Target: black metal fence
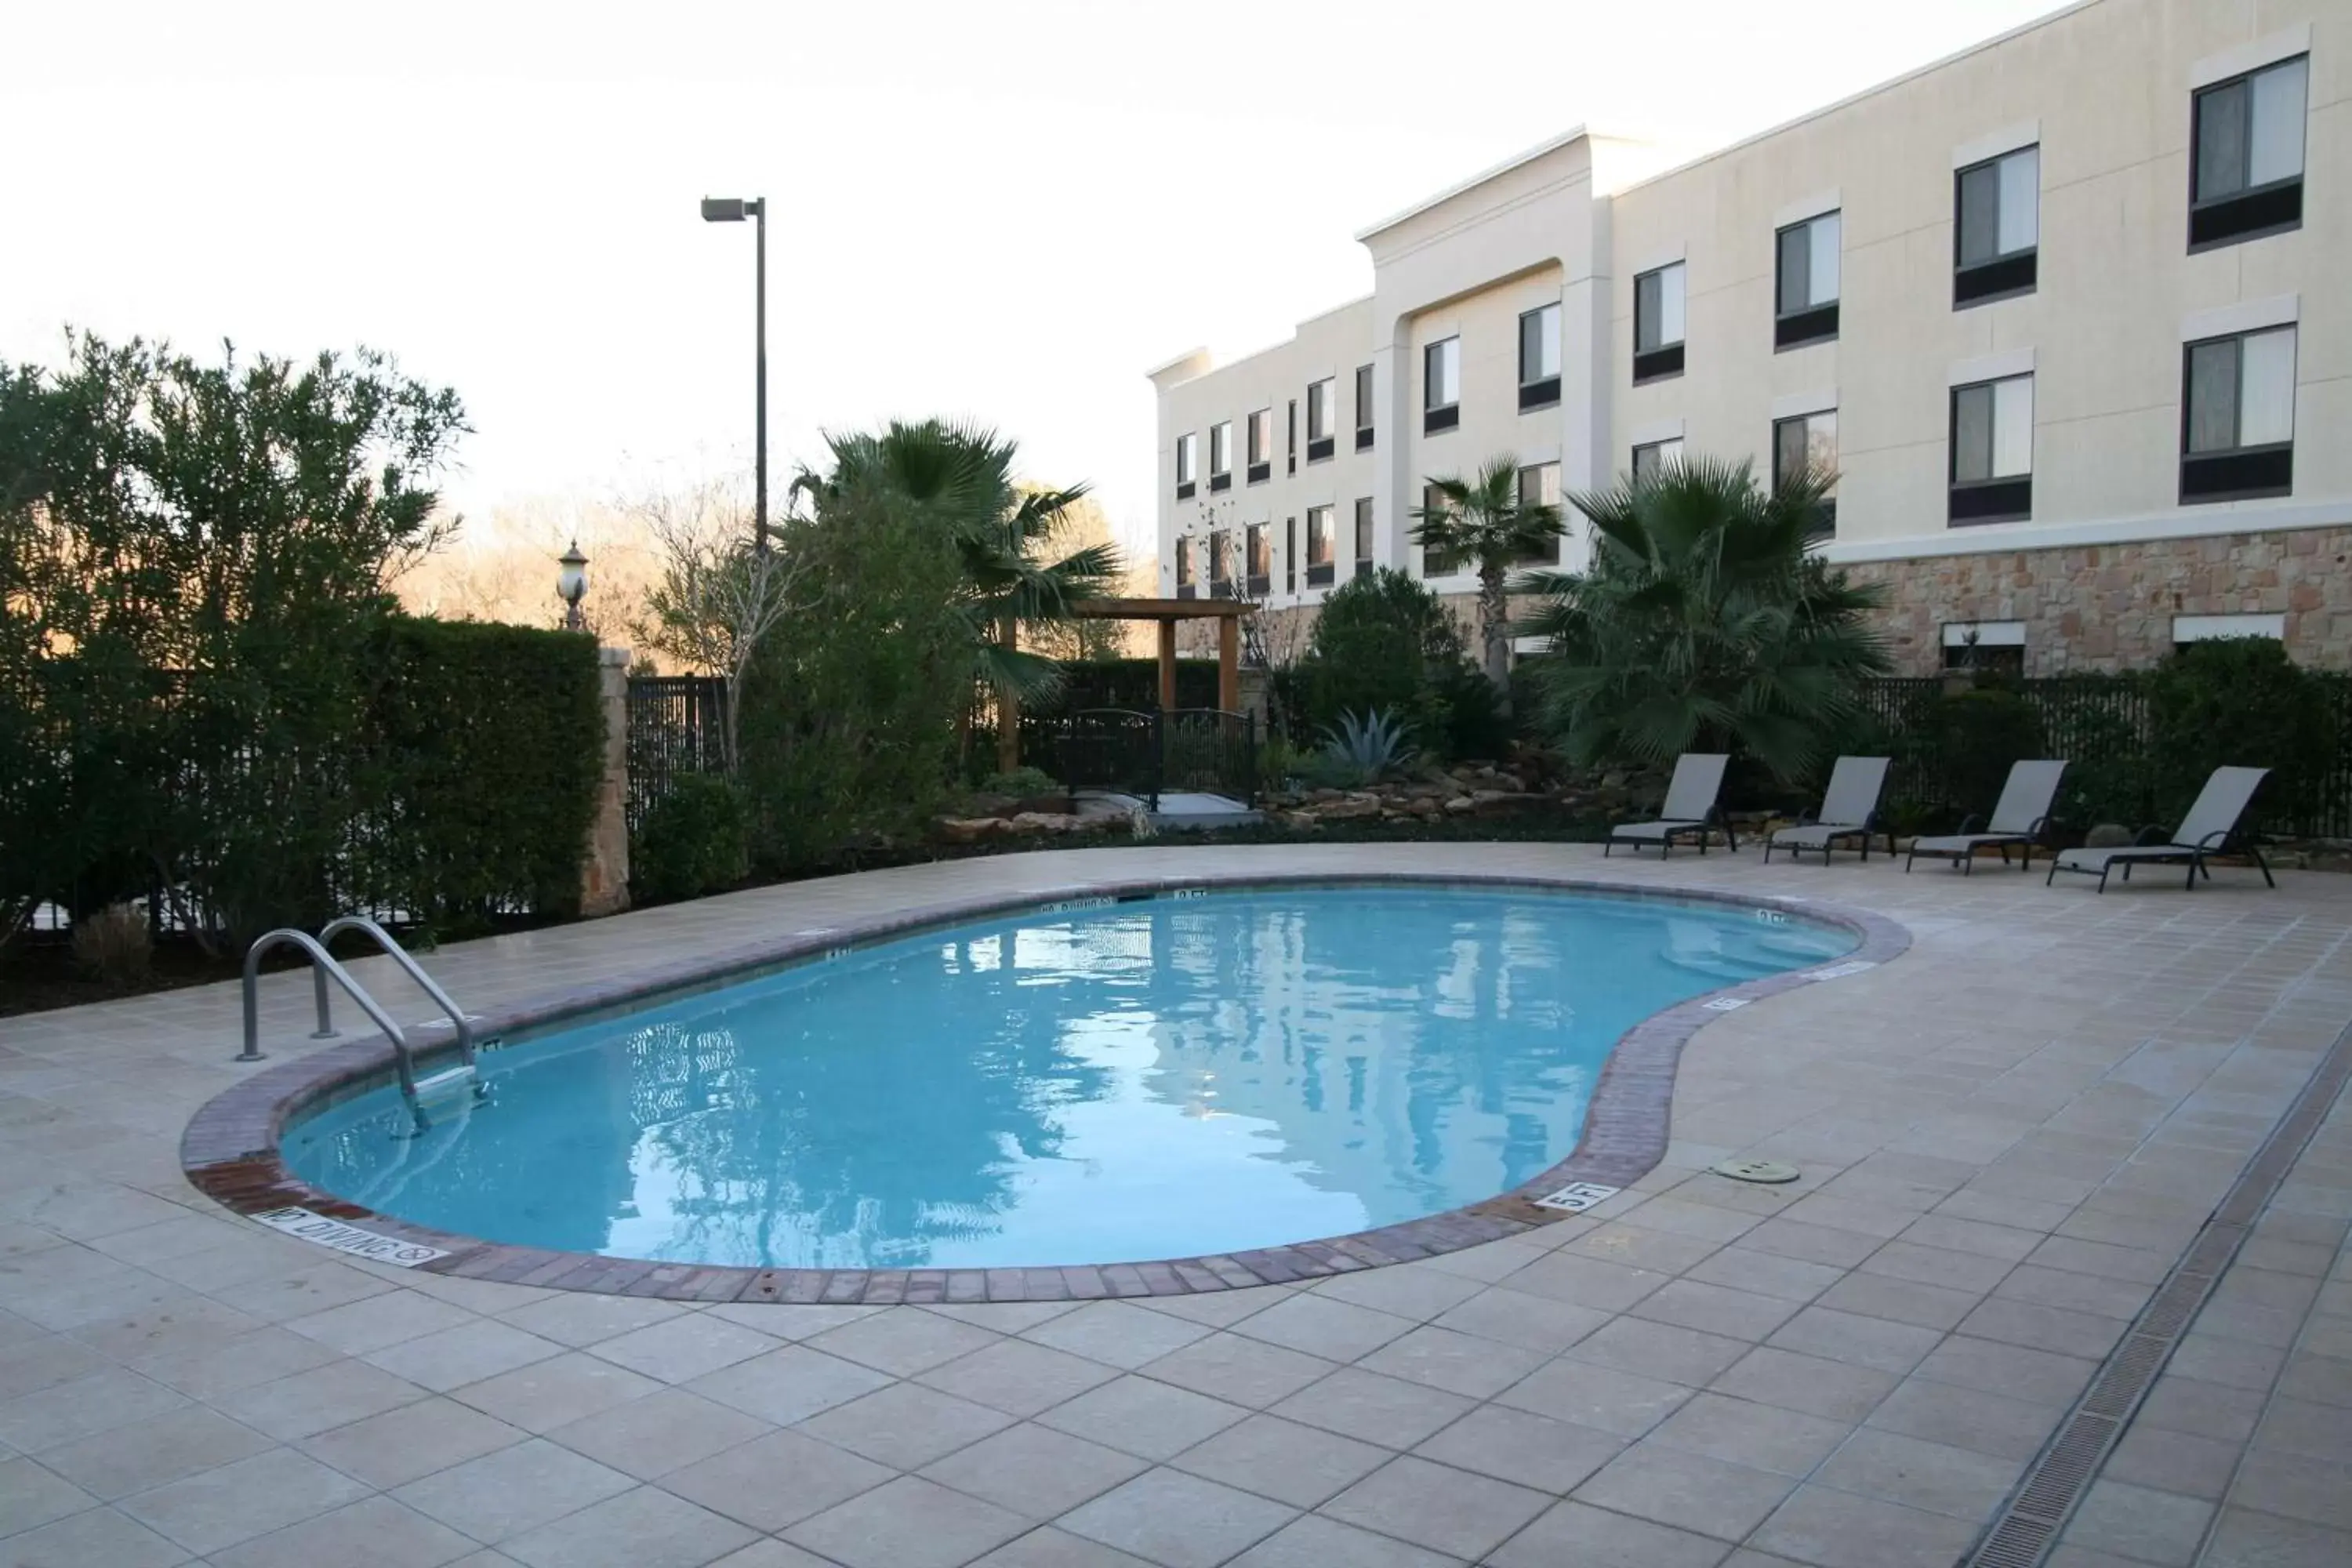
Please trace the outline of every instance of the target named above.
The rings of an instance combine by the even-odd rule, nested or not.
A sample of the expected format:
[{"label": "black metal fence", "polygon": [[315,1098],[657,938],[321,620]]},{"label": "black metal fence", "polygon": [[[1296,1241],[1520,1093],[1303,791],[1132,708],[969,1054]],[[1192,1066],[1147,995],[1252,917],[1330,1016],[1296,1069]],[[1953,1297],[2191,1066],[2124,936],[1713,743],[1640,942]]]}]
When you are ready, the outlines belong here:
[{"label": "black metal fence", "polygon": [[[2021,697],[2039,728],[2041,754],[2069,760],[2068,789],[2082,807],[2135,826],[2161,816],[2154,797],[2155,742],[2147,686],[2132,675],[2076,675],[2007,680],[2001,686]],[[1967,761],[1947,754],[1941,703],[1950,687],[1943,678],[1889,678],[1866,684],[1864,702],[1893,759],[1887,784],[1888,799],[1926,806],[1951,805],[1981,812],[1990,802],[1956,798],[1955,775],[1967,770]],[[2271,816],[2262,825],[2267,832],[2303,837],[2352,837],[2352,676],[2324,673],[2333,713],[2334,759],[2311,809],[2298,816]]]},{"label": "black metal fence", "polygon": [[1208,792],[1249,804],[1256,795],[1259,736],[1255,715],[1208,709],[1144,710],[1097,708],[1043,718],[1024,724],[1024,756],[1070,789],[1100,789],[1135,795],[1158,810],[1162,793]]},{"label": "black metal fence", "polygon": [[669,794],[673,779],[680,773],[724,771],[727,682],[718,678],[691,676],[656,677],[638,676],[628,681],[626,713],[628,788],[625,812],[633,833],[648,807]]}]

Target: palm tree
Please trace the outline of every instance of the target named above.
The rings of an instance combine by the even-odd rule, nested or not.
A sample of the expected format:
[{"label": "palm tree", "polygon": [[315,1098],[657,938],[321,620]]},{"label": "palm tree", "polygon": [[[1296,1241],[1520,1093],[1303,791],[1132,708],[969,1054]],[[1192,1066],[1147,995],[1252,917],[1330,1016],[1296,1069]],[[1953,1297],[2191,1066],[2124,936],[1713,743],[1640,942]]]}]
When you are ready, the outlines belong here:
[{"label": "palm tree", "polygon": [[999,763],[1007,770],[1017,764],[1017,714],[1021,702],[1052,697],[1064,682],[1057,662],[1017,646],[1020,623],[1070,619],[1078,602],[1108,592],[1122,567],[1115,544],[1087,544],[1053,560],[1043,556],[1073,504],[1088,492],[1085,485],[1060,489],[1024,487],[1013,478],[1017,444],[982,427],[930,420],[915,424],[894,421],[878,433],[827,438],[835,463],[827,476],[803,470],[792,483],[793,499],[807,495],[820,507],[856,497],[908,510],[937,527],[958,560],[962,581],[954,609],[969,629],[973,680],[994,695],[999,709]]},{"label": "palm tree", "polygon": [[1542,665],[1546,721],[1580,765],[1622,757],[1656,764],[1692,749],[1744,751],[1785,782],[1799,780],[1824,756],[1841,726],[1858,715],[1858,683],[1890,668],[1882,636],[1868,620],[1881,598],[1808,552],[1833,473],[1801,471],[1765,493],[1748,465],[1696,458],[1602,492],[1572,498],[1593,524],[1593,560],[1585,573],[1534,573],[1525,585],[1547,597],[1519,629],[1545,639],[1551,657]]},{"label": "palm tree", "polygon": [[1565,527],[1559,507],[1525,498],[1520,486],[1520,466],[1515,455],[1502,454],[1490,458],[1471,480],[1454,477],[1431,478],[1425,483],[1434,504],[1413,509],[1411,537],[1429,552],[1475,562],[1479,581],[1478,603],[1484,670],[1507,711],[1510,655],[1507,575],[1532,557],[1546,554]]}]

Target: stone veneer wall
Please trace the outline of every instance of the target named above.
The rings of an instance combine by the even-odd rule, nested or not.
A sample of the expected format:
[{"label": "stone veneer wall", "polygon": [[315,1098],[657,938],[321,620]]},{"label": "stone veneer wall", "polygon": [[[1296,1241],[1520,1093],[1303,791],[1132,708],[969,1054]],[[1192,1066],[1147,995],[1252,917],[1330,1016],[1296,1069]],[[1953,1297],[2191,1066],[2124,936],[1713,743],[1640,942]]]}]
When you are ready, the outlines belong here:
[{"label": "stone veneer wall", "polygon": [[2009,620],[2025,622],[2025,672],[2035,676],[2148,668],[2171,651],[2174,615],[2284,614],[2286,651],[2299,663],[2318,668],[2352,667],[2352,527],[1871,562],[1847,568],[1855,582],[1886,586],[1898,674],[1930,675],[1942,668],[1942,627],[1946,623]]}]

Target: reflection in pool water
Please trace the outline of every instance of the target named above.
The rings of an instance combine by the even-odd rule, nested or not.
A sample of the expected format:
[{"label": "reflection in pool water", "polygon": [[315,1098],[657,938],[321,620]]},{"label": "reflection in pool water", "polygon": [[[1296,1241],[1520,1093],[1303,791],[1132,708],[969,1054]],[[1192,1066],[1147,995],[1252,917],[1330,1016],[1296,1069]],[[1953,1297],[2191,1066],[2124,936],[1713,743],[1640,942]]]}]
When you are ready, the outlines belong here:
[{"label": "reflection in pool water", "polygon": [[429,1134],[414,1139],[390,1088],[331,1107],[288,1130],[286,1162],[310,1183],[386,1214],[494,1241],[633,1258],[752,1266],[908,1268],[1105,1262],[1234,1251],[1393,1223],[1477,1201],[1531,1179],[1571,1152],[1600,1065],[1621,1033],[1643,1017],[1692,994],[1838,955],[1853,944],[1845,932],[1736,910],[1531,892],[1364,887],[1239,893],[1001,919],[917,936],[583,1026],[484,1056],[489,1103],[446,1110]]}]

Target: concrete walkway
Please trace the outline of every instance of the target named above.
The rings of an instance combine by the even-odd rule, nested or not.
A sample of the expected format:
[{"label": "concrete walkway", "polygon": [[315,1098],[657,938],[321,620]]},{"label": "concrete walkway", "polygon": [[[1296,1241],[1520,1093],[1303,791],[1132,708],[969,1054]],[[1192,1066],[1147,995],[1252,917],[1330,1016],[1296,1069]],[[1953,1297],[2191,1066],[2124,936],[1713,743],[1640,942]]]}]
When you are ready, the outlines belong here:
[{"label": "concrete walkway", "polygon": [[[1522,1238],[1318,1284],[1157,1301],[877,1308],[681,1305],[432,1278],[347,1261],[225,1215],[180,1178],[178,1129],[237,1072],[233,985],[0,1022],[0,1568],[312,1564],[672,1568],[1081,1568],[1625,1564],[1646,1568],[1949,1568],[2352,1015],[2352,880],[2284,873],[2275,892],[2231,869],[2192,895],[2166,877],[2100,895],[2012,874],[1762,865],[1752,853],[1635,863],[1584,847],[1511,844],[1132,848],[991,858],[775,889],[443,951],[430,962],[457,996],[485,1009],[574,981],[987,889],[1080,889],[1089,876],[1441,868],[1811,896],[1881,911],[1912,928],[1916,946],[1890,965],[1727,1013],[1685,1051],[1667,1162],[1601,1210]],[[2055,1562],[2342,1564],[2352,1378],[2341,1248],[2352,1184],[2339,1109],[2188,1340],[2161,1384]],[[265,986],[270,1049],[306,1050],[308,980],[281,974]],[[1800,1164],[1794,1187],[1757,1190],[1705,1172],[1735,1152]],[[2176,1528],[2120,1536],[2157,1499]]]}]

